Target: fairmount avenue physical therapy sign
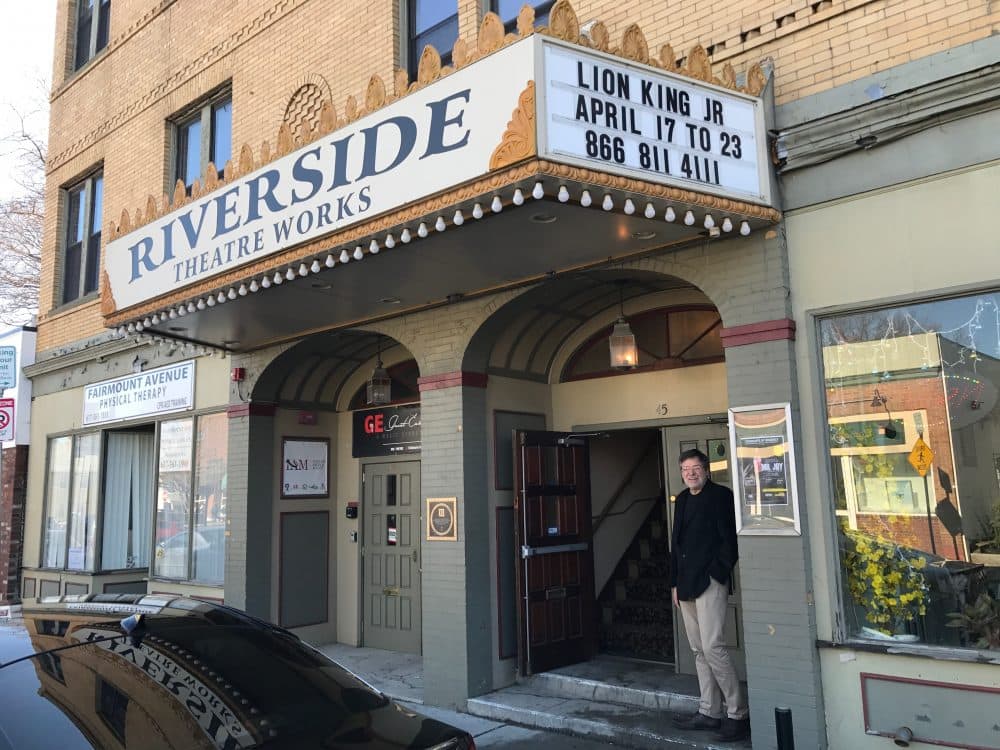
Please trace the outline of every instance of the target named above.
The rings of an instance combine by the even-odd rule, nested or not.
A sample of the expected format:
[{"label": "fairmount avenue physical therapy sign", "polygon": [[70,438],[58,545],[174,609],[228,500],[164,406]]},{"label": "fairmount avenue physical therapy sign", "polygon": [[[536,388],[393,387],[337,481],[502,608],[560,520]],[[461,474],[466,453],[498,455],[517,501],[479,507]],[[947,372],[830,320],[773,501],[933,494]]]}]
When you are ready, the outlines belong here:
[{"label": "fairmount avenue physical therapy sign", "polygon": [[83,424],[88,425],[134,418],[146,415],[174,412],[192,408],[194,403],[195,361],[187,361],[173,365],[88,385],[85,390]]},{"label": "fairmount avenue physical therapy sign", "polygon": [[[539,155],[549,160],[758,203],[770,204],[760,100],[537,34],[512,44],[193,201],[107,244],[106,268],[116,312],[212,278],[280,251],[343,230],[485,175],[510,126],[534,118]],[[519,98],[537,80],[535,111],[515,114]]]}]

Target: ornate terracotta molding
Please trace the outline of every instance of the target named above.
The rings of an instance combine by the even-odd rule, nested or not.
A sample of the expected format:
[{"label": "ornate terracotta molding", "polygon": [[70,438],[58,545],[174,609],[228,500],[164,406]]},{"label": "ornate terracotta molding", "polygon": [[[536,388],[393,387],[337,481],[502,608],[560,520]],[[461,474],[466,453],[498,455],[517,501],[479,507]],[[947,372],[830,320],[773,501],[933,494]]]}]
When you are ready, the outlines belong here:
[{"label": "ornate terracotta molding", "polygon": [[452,372],[418,378],[418,388],[420,392],[457,387],[467,387],[486,388],[488,378],[485,373],[455,371]]},{"label": "ornate terracotta molding", "polygon": [[[484,17],[474,46],[461,38],[452,50],[454,66],[442,66],[439,53],[430,44],[425,48],[419,62],[416,81],[409,82],[406,70],[397,70],[393,82],[393,94],[388,93],[385,83],[379,75],[371,76],[361,105],[353,94],[345,101],[343,118],[330,100],[323,102],[318,123],[298,138],[284,121],[278,129],[275,151],[267,140],[262,142],[255,157],[253,147],[243,143],[235,164],[231,160],[224,165],[224,179],[219,179],[217,165],[209,163],[202,180],[195,180],[189,197],[181,184],[176,185],[172,199],[165,192],[158,198],[148,195],[144,209],[122,209],[118,223],[109,222],[105,242],[113,240],[257,169],[348,124],[487,56],[535,32],[677,74],[757,96],[763,89],[767,79],[758,63],[747,71],[745,87],[737,87],[734,68],[727,62],[718,78],[713,75],[708,54],[700,44],[689,51],[684,68],[678,67],[673,48],[668,44],[662,45],[658,59],[650,55],[646,39],[638,25],[633,24],[625,30],[620,47],[611,46],[607,28],[600,20],[595,23],[586,35],[581,34],[578,18],[569,0],[557,0],[550,11],[548,27],[534,27],[534,10],[525,5],[517,17],[517,32],[504,35],[502,22],[492,11]],[[508,129],[520,134],[525,126],[519,117],[524,97],[523,93]],[[513,135],[507,148],[511,153],[528,148],[526,143],[515,147]],[[499,168],[511,162],[494,153]],[[506,136],[498,151],[507,143]]]},{"label": "ornate terracotta molding", "polygon": [[785,318],[726,328],[721,328],[720,337],[724,348],[781,340],[795,340],[796,325],[794,320]]},{"label": "ornate terracotta molding", "polygon": [[494,151],[489,162],[490,170],[501,169],[535,155],[537,151],[535,131],[535,81],[529,81],[525,89],[519,96],[518,102],[499,144]]}]

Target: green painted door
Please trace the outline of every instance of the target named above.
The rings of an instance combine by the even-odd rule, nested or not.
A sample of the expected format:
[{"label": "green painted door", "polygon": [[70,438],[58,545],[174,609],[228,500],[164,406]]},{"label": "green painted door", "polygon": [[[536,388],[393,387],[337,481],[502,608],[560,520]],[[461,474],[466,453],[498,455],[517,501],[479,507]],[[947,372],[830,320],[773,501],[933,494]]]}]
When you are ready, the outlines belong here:
[{"label": "green painted door", "polygon": [[421,653],[420,526],[420,464],[416,461],[363,465],[363,507],[364,519],[362,554],[364,576],[363,589],[363,646],[412,653]]}]

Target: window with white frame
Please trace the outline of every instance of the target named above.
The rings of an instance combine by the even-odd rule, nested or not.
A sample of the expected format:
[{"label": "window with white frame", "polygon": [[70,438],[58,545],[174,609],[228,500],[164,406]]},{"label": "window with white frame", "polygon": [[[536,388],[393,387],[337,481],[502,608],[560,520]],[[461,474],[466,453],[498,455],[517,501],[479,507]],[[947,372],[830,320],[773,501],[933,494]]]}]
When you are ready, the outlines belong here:
[{"label": "window with white frame", "polygon": [[173,182],[182,181],[190,195],[192,184],[203,176],[209,162],[213,164],[220,178],[224,176],[225,166],[232,156],[232,101],[230,92],[226,91],[215,95],[194,109],[187,111],[173,121],[175,150],[173,162]]},{"label": "window with white frame", "polygon": [[828,317],[820,320],[830,476],[838,535],[847,637],[920,642],[927,645],[1000,649],[995,622],[1000,606],[1000,463],[996,459],[1000,445],[1000,290]]},{"label": "window with white frame", "polygon": [[160,426],[156,504],[155,554],[152,567],[153,576],[211,584],[222,584],[224,580],[226,533],[225,528],[226,514],[228,417],[223,412],[195,417],[164,421]]},{"label": "window with white frame", "polygon": [[42,562],[43,567],[92,572],[96,568],[100,453],[100,433],[93,432],[72,436],[64,436],[50,439],[48,447],[47,496],[43,525]]},{"label": "window with white frame", "polygon": [[64,191],[66,210],[66,232],[64,240],[62,302],[67,303],[97,291],[99,286],[103,189],[103,173],[98,171]]},{"label": "window with white frame", "polygon": [[407,16],[408,32],[407,61],[410,75],[415,78],[421,56],[425,47],[430,45],[439,53],[442,65],[450,65],[452,60],[452,49],[458,37],[459,21],[457,0],[409,0],[407,7]]},{"label": "window with white frame", "polygon": [[108,44],[111,0],[77,0],[74,70],[78,70],[82,67]]}]

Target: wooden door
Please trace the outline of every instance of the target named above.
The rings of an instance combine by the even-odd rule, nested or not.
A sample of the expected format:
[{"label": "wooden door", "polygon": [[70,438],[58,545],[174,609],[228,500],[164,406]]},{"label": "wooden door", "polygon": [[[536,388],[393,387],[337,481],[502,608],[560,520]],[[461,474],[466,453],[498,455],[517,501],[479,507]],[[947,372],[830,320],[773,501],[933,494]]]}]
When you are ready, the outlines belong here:
[{"label": "wooden door", "polygon": [[588,450],[586,439],[562,433],[531,431],[515,433],[515,526],[520,670],[525,676],[592,658],[596,650],[596,637]]},{"label": "wooden door", "polygon": [[[672,531],[674,510],[673,498],[685,488],[679,469],[678,459],[681,452],[689,448],[697,448],[708,455],[710,479],[716,483],[732,488],[732,462],[729,455],[728,427],[723,420],[715,423],[663,428],[664,437],[663,441],[667,486],[668,519]],[[740,679],[746,681],[746,666],[741,619],[739,569],[738,564],[731,579],[725,633],[726,643]],[[695,674],[694,658],[684,629],[683,617],[674,617],[675,644],[677,672],[687,674]]]},{"label": "wooden door", "polygon": [[411,461],[364,465],[363,470],[363,506],[364,517],[363,540],[363,645],[367,647],[421,654],[420,503],[420,462]]}]

